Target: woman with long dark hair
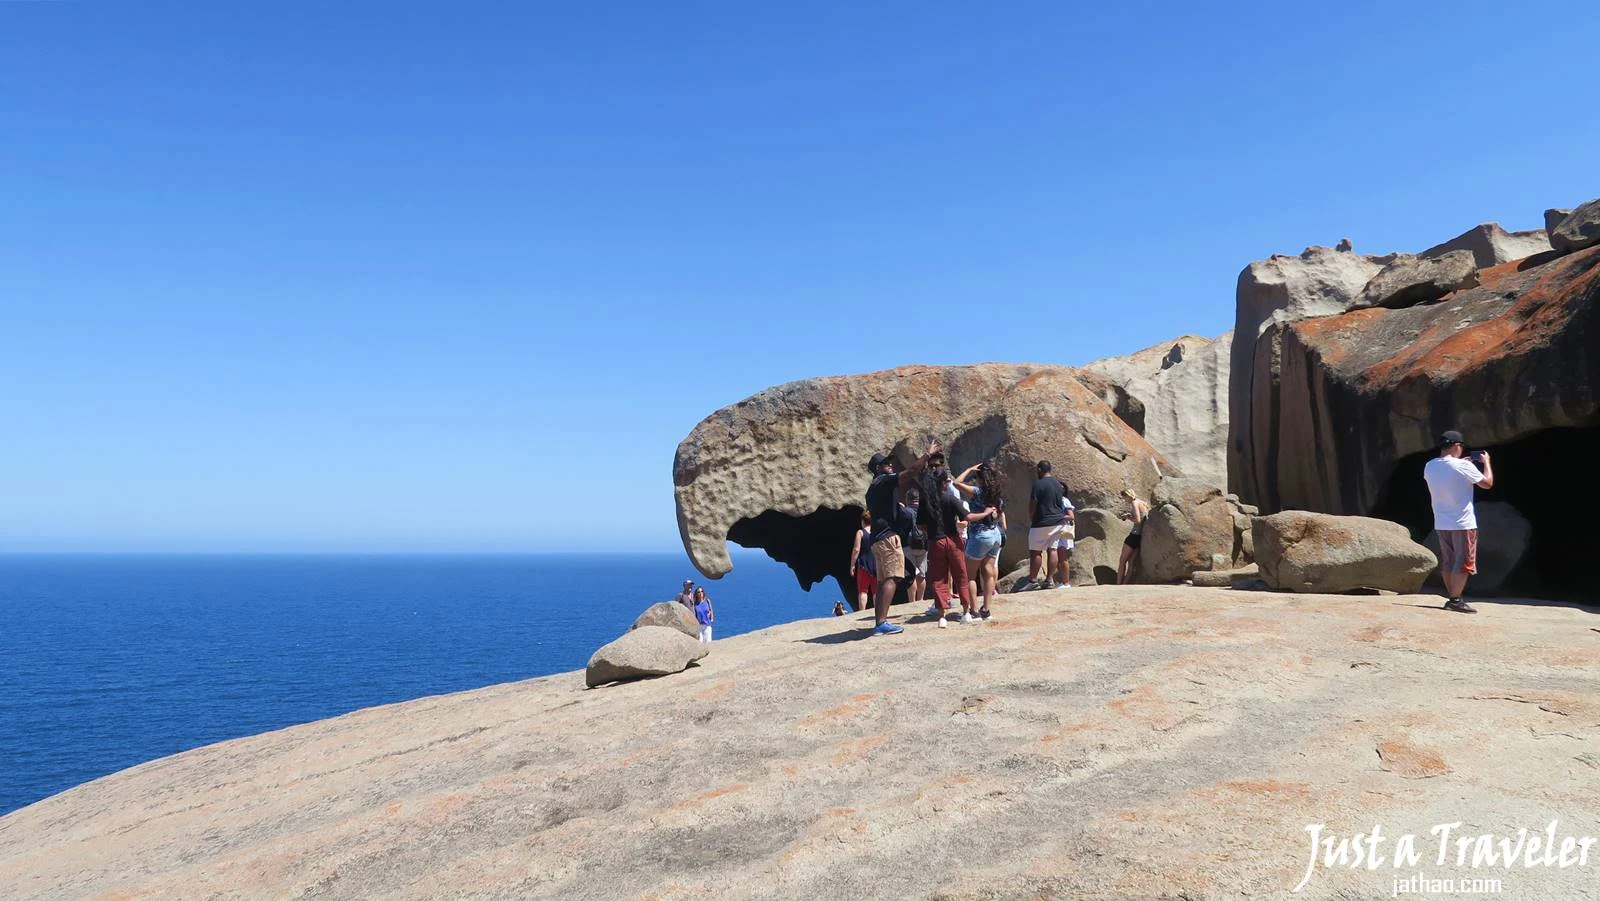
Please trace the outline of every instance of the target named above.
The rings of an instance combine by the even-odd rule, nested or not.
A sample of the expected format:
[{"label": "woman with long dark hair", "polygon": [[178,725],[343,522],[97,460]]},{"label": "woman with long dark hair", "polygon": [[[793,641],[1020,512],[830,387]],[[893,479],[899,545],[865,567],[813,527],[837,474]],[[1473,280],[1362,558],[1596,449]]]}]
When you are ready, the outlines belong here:
[{"label": "woman with long dark hair", "polygon": [[[1005,478],[999,467],[988,461],[966,469],[955,483],[958,490],[968,499],[971,511],[965,548],[970,567],[976,574],[984,604],[978,613],[985,621],[991,617],[991,605],[998,576],[998,561],[1006,530],[1005,505]],[[975,484],[968,481],[975,474]]]}]

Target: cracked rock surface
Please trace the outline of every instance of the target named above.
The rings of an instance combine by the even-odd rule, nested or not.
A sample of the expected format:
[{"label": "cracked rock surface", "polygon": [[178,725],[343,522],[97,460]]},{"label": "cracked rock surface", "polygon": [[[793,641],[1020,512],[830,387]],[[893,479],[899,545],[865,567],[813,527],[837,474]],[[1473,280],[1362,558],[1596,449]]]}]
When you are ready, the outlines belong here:
[{"label": "cracked rock surface", "polygon": [[[153,898],[1178,898],[1286,897],[1306,868],[1308,823],[1344,838],[1379,823],[1389,837],[1454,822],[1501,836],[1559,819],[1563,833],[1600,836],[1600,616],[1576,606],[1481,600],[1476,617],[1444,612],[1432,596],[1344,597],[1153,586],[1048,590],[1001,599],[990,623],[937,630],[916,615],[900,637],[865,638],[870,618],[816,618],[716,642],[716,652],[672,678],[585,691],[581,671],[393,705],[190,751],[112,775],[0,818],[0,883],[8,899]],[[1594,897],[1597,861],[1585,868],[1427,869],[1432,877],[1495,876],[1506,900]],[[1395,871],[1319,870],[1298,898],[1388,898]]]}]

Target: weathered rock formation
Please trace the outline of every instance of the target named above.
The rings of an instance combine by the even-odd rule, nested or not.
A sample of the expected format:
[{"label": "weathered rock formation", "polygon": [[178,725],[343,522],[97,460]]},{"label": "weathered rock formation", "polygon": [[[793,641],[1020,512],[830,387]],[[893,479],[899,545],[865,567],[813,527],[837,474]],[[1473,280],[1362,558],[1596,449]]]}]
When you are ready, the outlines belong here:
[{"label": "weathered rock formation", "polygon": [[1227,571],[1253,561],[1250,515],[1256,508],[1240,504],[1236,495],[1224,495],[1221,490],[1203,480],[1183,478],[1165,478],[1155,487],[1138,557],[1136,580],[1147,583],[1169,583],[1190,579],[1195,571]]},{"label": "weathered rock formation", "polygon": [[1229,354],[1233,334],[1227,333],[1213,340],[1188,335],[1126,356],[1098,360],[1083,367],[1082,380],[1112,406],[1120,416],[1184,474],[1225,488],[1227,474],[1226,451],[1228,420]]},{"label": "weathered rock formation", "polygon": [[1550,232],[1550,242],[1555,251],[1567,253],[1600,244],[1600,198],[1583,204],[1561,218],[1558,225]]},{"label": "weathered rock formation", "polygon": [[[1432,529],[1426,489],[1419,474],[1443,429],[1460,428],[1474,447],[1492,447],[1498,485],[1488,496],[1512,503],[1533,525],[1528,571],[1538,580],[1510,584],[1522,591],[1592,590],[1594,578],[1583,561],[1600,536],[1600,526],[1582,512],[1600,503],[1600,490],[1577,476],[1600,458],[1600,333],[1596,320],[1600,296],[1600,246],[1564,255],[1549,253],[1479,271],[1479,286],[1449,295],[1435,304],[1401,309],[1376,308],[1268,326],[1254,364],[1256,390],[1248,416],[1233,423],[1240,463],[1234,488],[1267,510],[1296,509],[1379,516],[1408,524],[1418,539]],[[1259,390],[1275,370],[1270,392]]]},{"label": "weathered rock formation", "polygon": [[864,464],[875,451],[893,451],[905,464],[920,455],[930,438],[941,441],[955,472],[982,460],[997,459],[1009,483],[1009,528],[1002,572],[1026,555],[1026,500],[1035,461],[1049,459],[1077,507],[1108,506],[1125,487],[1147,494],[1167,461],[1078,380],[1077,370],[1055,366],[986,364],[954,367],[913,366],[863,375],[810,379],[769,389],[710,415],[680,444],[673,466],[679,530],[691,560],[707,577],[716,578],[732,569],[725,542],[765,549],[771,557],[789,565],[806,588],[830,574],[846,582],[851,542],[870,477]]},{"label": "weathered rock formation", "polygon": [[666,683],[640,682],[587,692],[579,672],[395,704],[189,751],[97,780],[0,818],[0,884],[8,901],[102,898],[550,899],[1157,898],[1390,898],[1392,879],[1414,871],[1320,866],[1301,895],[1288,895],[1305,871],[1307,823],[1343,838],[1381,823],[1386,835],[1417,834],[1430,878],[1500,878],[1506,899],[1592,898],[1598,861],[1584,867],[1434,868],[1427,830],[1444,821],[1506,836],[1559,818],[1562,834],[1600,835],[1600,677],[1594,665],[1595,616],[1576,607],[1483,603],[1476,618],[1419,608],[1439,599],[1295,595],[1134,586],[1026,593],[1001,601],[991,624],[942,630],[912,620],[903,636],[859,640],[871,618],[810,619],[716,642],[716,653]]},{"label": "weathered rock formation", "polygon": [[1260,502],[1243,487],[1259,482],[1257,469],[1265,438],[1251,432],[1257,410],[1277,408],[1278,331],[1267,332],[1272,325],[1345,312],[1373,276],[1395,257],[1366,257],[1349,251],[1311,246],[1298,256],[1275,255],[1267,260],[1252,263],[1240,273],[1236,294],[1236,319],[1230,346],[1227,464],[1227,489],[1240,493],[1247,502]]},{"label": "weathered rock formation", "polygon": [[1451,292],[1476,285],[1477,265],[1471,252],[1466,250],[1453,250],[1433,257],[1425,256],[1400,255],[1371,279],[1351,304],[1350,310],[1376,306],[1396,308],[1432,302]]},{"label": "weathered rock formation", "polygon": [[1143,537],[1138,559],[1140,581],[1150,583],[1177,582],[1186,579],[1197,569],[1212,569],[1212,556],[1218,554],[1231,556],[1234,544],[1234,535],[1228,502],[1219,488],[1199,479],[1162,479],[1155,488],[1148,517],[1142,531]]},{"label": "weathered rock formation", "polygon": [[689,664],[706,656],[709,650],[708,645],[686,635],[677,628],[653,625],[645,625],[625,632],[622,636],[598,649],[589,660],[586,669],[586,685],[593,687],[610,683],[671,674],[683,671]]},{"label": "weathered rock formation", "polygon": [[1367,517],[1338,516],[1300,511],[1287,511],[1254,519],[1254,541],[1260,576],[1270,588],[1303,593],[1336,593],[1361,588],[1383,589],[1405,594],[1416,593],[1438,562],[1433,552],[1413,541],[1408,528],[1395,522]]},{"label": "weathered rock formation", "polygon": [[1101,508],[1086,508],[1075,511],[1075,545],[1071,553],[1071,581],[1073,585],[1114,585],[1123,544],[1132,528],[1132,521],[1121,518],[1121,514]]},{"label": "weathered rock formation", "polygon": [[1423,258],[1437,258],[1458,250],[1470,251],[1475,268],[1487,268],[1507,262],[1523,259],[1552,249],[1546,230],[1507,232],[1497,223],[1480,224],[1457,237],[1425,250],[1416,256]]},{"label": "weathered rock formation", "polygon": [[693,612],[682,604],[675,601],[668,601],[653,604],[643,612],[630,627],[630,631],[646,626],[661,626],[675,629],[698,641],[699,633],[699,625]]}]

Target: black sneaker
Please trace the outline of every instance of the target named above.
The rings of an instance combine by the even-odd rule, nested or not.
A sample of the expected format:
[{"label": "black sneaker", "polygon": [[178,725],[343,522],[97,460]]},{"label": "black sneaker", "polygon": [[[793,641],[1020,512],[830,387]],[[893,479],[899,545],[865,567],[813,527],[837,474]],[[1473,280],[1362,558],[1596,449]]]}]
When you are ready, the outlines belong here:
[{"label": "black sneaker", "polygon": [[1025,577],[1015,583],[1012,589],[1012,593],[1019,593],[1031,590],[1035,587],[1031,579]]},{"label": "black sneaker", "polygon": [[1477,612],[1474,608],[1459,598],[1453,598],[1446,601],[1442,608],[1455,612],[1472,614]]}]

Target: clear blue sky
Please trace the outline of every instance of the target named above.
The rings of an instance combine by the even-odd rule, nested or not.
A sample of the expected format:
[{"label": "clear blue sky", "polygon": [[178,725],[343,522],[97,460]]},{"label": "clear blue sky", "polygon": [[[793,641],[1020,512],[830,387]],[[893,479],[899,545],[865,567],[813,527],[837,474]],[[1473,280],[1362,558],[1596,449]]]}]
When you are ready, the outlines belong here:
[{"label": "clear blue sky", "polygon": [[1218,334],[1231,327],[1235,276],[1249,260],[1350,236],[1360,251],[1418,250],[1485,220],[1537,228],[1542,209],[1595,196],[1600,124],[1589,107],[1598,14],[1583,4],[1523,13],[1499,4],[844,4],[122,3],[0,1],[0,550],[667,550],[677,547],[669,471],[675,444],[711,410],[784,380],[908,364],[1014,360],[1080,363],[1187,333]]}]

